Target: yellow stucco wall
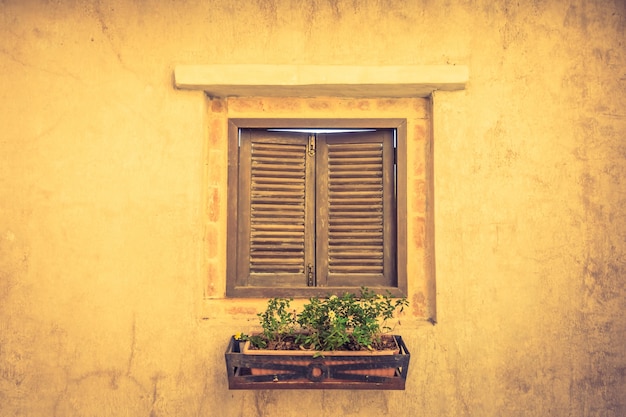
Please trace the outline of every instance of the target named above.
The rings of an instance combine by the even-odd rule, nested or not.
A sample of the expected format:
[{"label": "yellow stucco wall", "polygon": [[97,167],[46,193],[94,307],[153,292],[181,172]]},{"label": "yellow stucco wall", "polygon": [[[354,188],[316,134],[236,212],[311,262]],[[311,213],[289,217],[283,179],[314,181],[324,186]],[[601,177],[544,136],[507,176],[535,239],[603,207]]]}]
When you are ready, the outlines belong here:
[{"label": "yellow stucco wall", "polygon": [[[459,416],[626,416],[626,210],[626,6],[623,1],[548,0],[531,2],[345,1],[98,1],[51,2],[8,0],[0,3],[0,339],[0,416]],[[225,233],[217,219],[224,218],[223,142],[208,133],[213,127],[211,102],[200,93],[173,88],[173,69],[178,64],[468,65],[471,77],[465,91],[436,93],[434,111],[434,187],[438,325],[424,325],[409,315],[400,327],[413,355],[405,392],[308,391],[227,391],[223,354],[229,334],[254,322],[254,308],[245,305],[207,315],[208,276],[219,276],[224,248],[211,240]]]}]

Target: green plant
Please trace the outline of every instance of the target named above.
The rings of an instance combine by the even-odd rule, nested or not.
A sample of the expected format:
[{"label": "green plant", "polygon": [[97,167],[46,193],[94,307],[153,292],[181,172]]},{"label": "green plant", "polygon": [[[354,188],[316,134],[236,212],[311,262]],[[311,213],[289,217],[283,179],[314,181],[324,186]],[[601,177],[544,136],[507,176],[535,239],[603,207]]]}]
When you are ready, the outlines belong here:
[{"label": "green plant", "polygon": [[255,347],[273,349],[284,345],[289,337],[294,335],[296,327],[296,312],[290,309],[290,305],[291,299],[277,298],[271,298],[268,302],[266,310],[258,315],[263,330],[261,335],[255,335],[247,337]]},{"label": "green plant", "polygon": [[310,298],[301,311],[297,313],[290,308],[291,299],[275,298],[269,299],[266,311],[258,314],[263,332],[258,335],[247,337],[255,347],[273,349],[304,349],[318,351],[347,350],[375,350],[383,348],[383,334],[391,330],[387,323],[397,311],[402,311],[408,304],[406,298],[393,299],[389,293],[382,295],[363,287],[359,296],[349,293],[339,296],[332,296],[321,298]]}]

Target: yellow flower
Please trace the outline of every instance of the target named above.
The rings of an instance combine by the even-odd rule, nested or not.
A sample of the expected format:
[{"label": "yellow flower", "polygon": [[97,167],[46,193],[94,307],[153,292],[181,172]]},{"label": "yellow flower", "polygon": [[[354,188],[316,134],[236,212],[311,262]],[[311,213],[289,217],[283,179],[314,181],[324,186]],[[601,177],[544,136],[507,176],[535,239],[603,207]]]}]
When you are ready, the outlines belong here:
[{"label": "yellow flower", "polygon": [[234,335],[235,340],[241,340],[242,334],[243,333],[239,332]]}]

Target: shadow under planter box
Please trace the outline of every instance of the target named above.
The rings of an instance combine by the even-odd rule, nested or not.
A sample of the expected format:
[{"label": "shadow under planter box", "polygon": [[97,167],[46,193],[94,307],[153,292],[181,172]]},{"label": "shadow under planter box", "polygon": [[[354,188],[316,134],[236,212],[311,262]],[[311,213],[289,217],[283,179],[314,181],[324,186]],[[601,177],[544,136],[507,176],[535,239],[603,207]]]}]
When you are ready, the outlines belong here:
[{"label": "shadow under planter box", "polygon": [[393,336],[398,345],[398,350],[383,354],[376,352],[354,352],[344,351],[324,352],[316,357],[315,352],[295,351],[260,351],[244,352],[244,344],[231,337],[225,355],[229,389],[354,389],[377,390],[404,390],[409,366],[410,354],[401,336]]}]

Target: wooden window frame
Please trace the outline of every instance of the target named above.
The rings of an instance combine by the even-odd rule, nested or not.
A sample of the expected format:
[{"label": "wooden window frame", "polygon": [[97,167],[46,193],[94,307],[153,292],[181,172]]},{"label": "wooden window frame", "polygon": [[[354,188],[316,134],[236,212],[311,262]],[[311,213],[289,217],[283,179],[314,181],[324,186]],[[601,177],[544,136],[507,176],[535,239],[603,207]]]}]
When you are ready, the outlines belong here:
[{"label": "wooden window frame", "polygon": [[229,118],[228,123],[228,186],[226,290],[227,297],[257,298],[278,297],[286,297],[303,298],[358,291],[360,287],[254,287],[237,285],[238,251],[237,247],[238,223],[239,169],[239,129],[305,128],[312,129],[332,128],[361,129],[373,128],[380,129],[394,129],[396,133],[396,248],[396,286],[375,287],[377,291],[389,291],[392,295],[400,297],[408,295],[407,280],[407,155],[407,119],[397,118],[331,119],[327,118],[308,119],[304,118]]}]

